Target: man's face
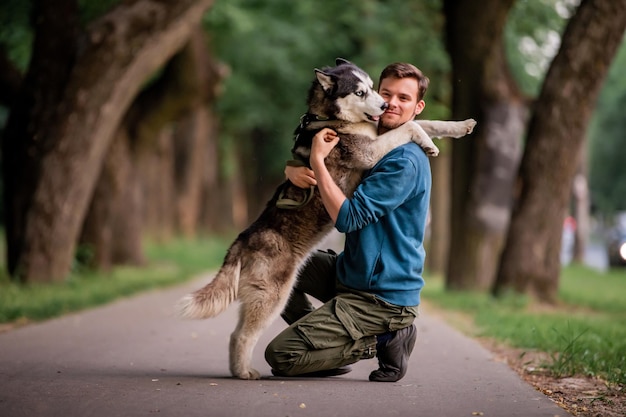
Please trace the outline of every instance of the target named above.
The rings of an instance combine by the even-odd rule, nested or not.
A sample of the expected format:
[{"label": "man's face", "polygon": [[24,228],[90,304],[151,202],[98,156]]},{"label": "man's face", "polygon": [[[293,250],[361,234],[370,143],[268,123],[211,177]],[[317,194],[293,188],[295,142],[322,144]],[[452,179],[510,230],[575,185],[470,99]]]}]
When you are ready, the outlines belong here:
[{"label": "man's face", "polygon": [[394,129],[409,121],[414,119],[417,114],[421,113],[425,105],[424,101],[417,99],[419,90],[417,80],[412,78],[386,78],[381,81],[379,88],[379,93],[389,105],[387,109],[380,118],[379,123],[379,133]]}]

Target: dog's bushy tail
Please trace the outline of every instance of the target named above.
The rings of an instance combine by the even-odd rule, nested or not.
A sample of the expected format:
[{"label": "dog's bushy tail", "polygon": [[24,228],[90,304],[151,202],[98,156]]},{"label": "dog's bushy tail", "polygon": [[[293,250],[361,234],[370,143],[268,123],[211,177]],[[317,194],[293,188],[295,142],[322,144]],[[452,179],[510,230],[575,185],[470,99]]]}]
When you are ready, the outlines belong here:
[{"label": "dog's bushy tail", "polygon": [[194,319],[202,319],[216,316],[224,311],[237,297],[240,273],[241,273],[241,259],[228,259],[237,257],[228,256],[218,273],[212,281],[202,288],[185,296],[178,302],[177,309],[179,317]]}]

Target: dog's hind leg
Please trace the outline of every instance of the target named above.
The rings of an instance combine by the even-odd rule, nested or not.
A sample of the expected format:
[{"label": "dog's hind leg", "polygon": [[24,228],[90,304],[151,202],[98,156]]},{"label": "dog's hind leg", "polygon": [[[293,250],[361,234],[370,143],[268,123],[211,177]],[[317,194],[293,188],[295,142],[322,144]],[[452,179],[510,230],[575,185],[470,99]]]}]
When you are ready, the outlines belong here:
[{"label": "dog's hind leg", "polygon": [[255,288],[240,299],[239,322],[230,339],[230,370],[233,376],[243,379],[260,379],[260,373],[251,367],[252,355],[259,338],[262,333],[273,321],[283,309],[288,299],[293,282],[293,278],[283,284],[281,288]]}]

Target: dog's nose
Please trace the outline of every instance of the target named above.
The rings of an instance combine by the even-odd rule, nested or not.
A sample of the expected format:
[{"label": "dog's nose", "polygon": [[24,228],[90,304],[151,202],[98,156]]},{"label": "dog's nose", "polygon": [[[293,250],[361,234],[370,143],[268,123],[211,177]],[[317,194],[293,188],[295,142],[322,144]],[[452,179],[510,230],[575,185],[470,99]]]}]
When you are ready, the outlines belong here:
[{"label": "dog's nose", "polygon": [[381,107],[381,110],[386,110],[389,106],[390,105],[386,102],[385,101]]}]

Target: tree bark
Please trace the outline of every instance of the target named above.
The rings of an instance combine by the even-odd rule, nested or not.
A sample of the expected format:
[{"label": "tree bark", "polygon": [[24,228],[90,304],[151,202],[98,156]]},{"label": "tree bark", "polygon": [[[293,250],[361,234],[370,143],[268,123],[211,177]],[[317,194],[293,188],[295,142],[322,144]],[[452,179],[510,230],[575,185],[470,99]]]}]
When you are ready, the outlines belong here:
[{"label": "tree bark", "polygon": [[176,230],[185,237],[192,238],[197,235],[201,206],[203,172],[205,168],[203,150],[210,134],[207,110],[203,107],[199,107],[187,117],[185,121],[181,122],[174,141],[175,161],[174,173],[175,179],[175,222]]},{"label": "tree bark", "polygon": [[507,229],[512,201],[512,187],[521,150],[521,140],[526,114],[526,104],[509,72],[503,49],[502,36],[508,13],[515,0],[492,0],[485,2],[447,0],[443,2],[446,19],[446,45],[451,58],[453,83],[452,119],[476,118],[478,123],[473,136],[452,142],[452,196],[450,253],[446,275],[446,288],[454,290],[488,290],[493,282],[497,268],[497,261]]},{"label": "tree bark", "polygon": [[450,240],[450,218],[451,160],[450,149],[447,142],[439,146],[441,152],[437,158],[431,159],[432,181],[432,185],[428,244],[426,262],[429,273],[441,276],[445,275],[446,267],[446,263],[448,259]]},{"label": "tree bark", "polygon": [[[9,274],[28,282],[60,280],[69,272],[80,229],[106,153],[123,116],[145,80],[183,46],[213,0],[180,0],[176,2],[152,0],[124,2],[90,26],[80,45],[74,41],[78,36],[67,36],[68,42],[57,41],[59,34],[70,34],[64,28],[66,15],[59,7],[61,3],[75,9],[75,2],[67,0],[48,2],[42,0],[35,5],[36,21],[57,23],[38,27],[35,44],[56,41],[55,48],[35,48],[32,65],[29,69],[29,80],[47,77],[50,82],[31,85],[30,89],[23,90],[22,104],[16,113],[12,109],[5,136],[4,145],[24,139],[28,145],[21,148],[4,146],[13,152],[4,154],[21,159],[31,159],[35,168],[29,180],[23,178],[24,169],[12,166],[5,177],[14,196],[10,198],[7,222],[15,225],[8,235]],[[26,183],[26,191],[21,197],[15,191]],[[59,70],[48,74],[50,64]],[[52,97],[45,101],[40,95]]]},{"label": "tree bark", "polygon": [[588,244],[591,231],[591,201],[588,183],[587,154],[587,147],[583,145],[579,169],[574,179],[572,189],[572,195],[574,202],[574,216],[576,223],[574,234],[574,241],[572,258],[572,262],[580,265],[584,265],[586,251]]},{"label": "tree bark", "polygon": [[7,54],[6,48],[0,43],[0,104],[6,107],[10,107],[17,96],[22,79],[22,75],[20,72],[10,60]]},{"label": "tree bark", "polygon": [[[20,257],[24,251],[28,250],[29,244],[25,234],[29,209],[32,205],[35,190],[42,171],[42,158],[55,143],[54,139],[47,142],[42,140],[46,129],[41,126],[56,127],[51,122],[56,116],[57,106],[69,77],[69,70],[76,58],[78,26],[78,8],[75,0],[62,0],[54,2],[39,0],[33,2],[33,29],[36,34],[34,40],[32,57],[30,67],[20,85],[17,94],[13,93],[10,115],[2,139],[4,199],[4,210],[6,233],[7,267],[9,274],[15,277],[23,274],[19,266]],[[60,171],[57,176],[64,175]]]},{"label": "tree bark", "polygon": [[560,268],[560,251],[563,222],[568,204],[572,182],[578,166],[587,125],[598,94],[611,62],[622,40],[626,24],[626,0],[583,0],[568,24],[562,39],[561,47],[548,72],[530,122],[525,151],[519,172],[520,194],[514,209],[507,241],[500,263],[500,267],[494,293],[500,294],[508,290],[529,294],[544,302],[554,302],[557,296]]},{"label": "tree bark", "polygon": [[141,202],[137,178],[138,173],[132,157],[127,130],[119,129],[107,154],[81,232],[80,245],[85,248],[91,256],[88,266],[101,270],[108,270],[114,265],[119,264],[142,265],[145,261],[141,243],[142,237],[142,232]]},{"label": "tree bark", "polygon": [[[135,99],[116,136],[127,142],[122,144],[116,142],[111,146],[87,217],[84,222],[81,243],[94,249],[94,268],[105,268],[115,264],[142,264],[145,260],[143,253],[144,225],[153,235],[166,239],[180,230],[187,236],[193,236],[197,229],[204,172],[214,168],[203,163],[204,147],[215,133],[208,130],[210,115],[206,109],[216,99],[223,74],[221,67],[209,55],[205,32],[199,25],[193,32],[187,45],[171,59],[160,76]],[[125,179],[110,185],[111,181],[126,172]],[[107,207],[109,214],[106,218],[101,215]],[[108,239],[107,234],[123,238]],[[171,129],[171,134],[163,133],[163,129]],[[151,177],[145,173],[155,173]],[[124,207],[120,211],[114,207]]]}]

